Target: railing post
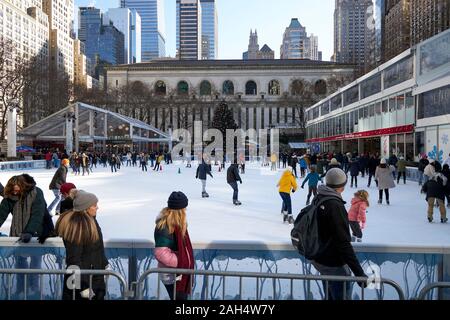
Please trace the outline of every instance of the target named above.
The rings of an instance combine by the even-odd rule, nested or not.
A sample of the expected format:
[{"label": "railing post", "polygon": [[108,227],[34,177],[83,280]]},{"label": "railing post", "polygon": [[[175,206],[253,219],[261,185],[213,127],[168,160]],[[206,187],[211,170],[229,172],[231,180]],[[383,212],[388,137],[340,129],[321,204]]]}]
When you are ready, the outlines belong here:
[{"label": "railing post", "polygon": [[[450,282],[450,254],[446,252],[443,255],[441,263],[438,266],[438,282]],[[450,300],[450,295],[449,290],[447,290],[443,288],[438,288],[438,300]]]},{"label": "railing post", "polygon": [[[129,256],[128,257],[128,289],[132,288],[133,283],[136,283],[138,279],[138,266],[137,259],[136,248],[133,241],[131,248],[131,252]],[[136,299],[137,295],[135,293],[132,299]],[[136,290],[143,290],[143,288],[140,288],[136,287]],[[126,292],[125,295],[128,295],[128,292]]]}]

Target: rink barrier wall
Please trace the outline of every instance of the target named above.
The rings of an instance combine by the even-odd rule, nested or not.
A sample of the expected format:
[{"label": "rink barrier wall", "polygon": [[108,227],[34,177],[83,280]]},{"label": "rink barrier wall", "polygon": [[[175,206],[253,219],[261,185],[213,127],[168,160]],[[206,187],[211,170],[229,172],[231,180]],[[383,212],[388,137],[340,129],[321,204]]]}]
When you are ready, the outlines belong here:
[{"label": "rink barrier wall", "polygon": [[[381,276],[399,283],[407,299],[417,298],[424,287],[433,283],[450,281],[450,246],[428,246],[367,244],[359,243],[353,246],[366,274],[370,272],[367,268],[379,268]],[[297,253],[290,244],[276,244],[258,242],[218,241],[193,244],[197,270],[276,273],[318,274],[314,267]],[[105,241],[105,252],[112,270],[121,274],[130,288],[146,270],[157,268],[157,262],[153,254],[154,243],[148,240],[112,239]],[[8,269],[17,268],[18,257],[38,257],[42,269],[57,270],[65,269],[65,250],[62,240],[58,238],[49,238],[43,246],[33,239],[28,245],[17,243],[17,238],[0,237],[0,269]],[[210,293],[209,299],[215,299],[221,290],[220,277],[207,283],[196,282],[193,299],[204,299],[206,290]],[[294,299],[319,299],[323,297],[318,281],[313,289],[304,287],[302,292],[296,292]],[[365,299],[396,299],[395,292],[391,290],[369,292]],[[441,288],[427,293],[427,299],[450,299],[450,293],[448,289]],[[154,285],[146,285],[143,294],[145,299],[155,298],[157,274],[154,279],[148,279]],[[290,296],[286,289],[287,285],[281,285],[283,280],[277,280],[277,296],[281,299],[286,299]],[[45,294],[50,298],[55,297],[55,279],[48,279],[48,289]],[[268,282],[261,287],[259,296],[263,299],[270,298],[272,290],[267,289]],[[119,282],[111,294],[112,299],[121,297]],[[0,299],[6,298],[2,287],[7,279],[0,276]],[[254,292],[254,283],[246,283],[244,292]],[[227,283],[227,288],[237,288],[238,284]],[[227,299],[233,299],[236,295],[228,294]],[[254,296],[250,295],[245,297],[254,300]]]},{"label": "rink barrier wall", "polygon": [[36,169],[45,169],[46,167],[46,160],[32,160],[28,161],[12,161],[0,162],[0,172],[11,171],[33,170]]}]

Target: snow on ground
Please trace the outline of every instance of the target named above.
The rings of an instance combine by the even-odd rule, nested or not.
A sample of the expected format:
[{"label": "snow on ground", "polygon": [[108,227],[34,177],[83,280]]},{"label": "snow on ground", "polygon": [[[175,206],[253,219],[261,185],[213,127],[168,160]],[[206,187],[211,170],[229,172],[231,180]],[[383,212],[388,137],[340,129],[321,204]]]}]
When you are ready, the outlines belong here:
[{"label": "snow on ground", "polygon": [[[207,188],[210,198],[201,199],[201,182],[195,179],[196,163],[190,168],[185,168],[183,164],[175,163],[169,166],[163,165],[163,171],[143,173],[138,167],[123,167],[119,172],[112,174],[109,168],[94,168],[94,173],[88,176],[75,176],[70,172],[66,181],[73,182],[80,189],[95,193],[99,199],[99,208],[98,217],[105,239],[149,239],[153,241],[154,221],[159,212],[167,203],[167,199],[172,191],[183,191],[189,197],[188,218],[190,235],[194,243],[217,241],[256,241],[268,244],[290,244],[290,234],[291,226],[282,223],[281,208],[281,200],[276,185],[283,169],[272,175],[265,167],[263,172],[257,163],[247,164],[246,173],[242,176],[243,184],[239,186],[239,198],[243,205],[239,207],[232,205],[232,189],[226,182],[226,171],[218,172],[218,167],[213,167],[214,180],[208,177]],[[391,191],[391,206],[377,204],[378,192],[374,184],[369,190],[371,204],[368,209],[367,224],[363,239],[364,243],[399,245],[420,245],[445,246],[450,243],[450,224],[441,224],[437,208],[435,208],[435,223],[429,224],[426,218],[426,203],[419,191],[418,184],[408,180],[406,185],[401,184]],[[47,188],[56,169],[27,171],[36,179],[39,187],[43,190],[48,204],[53,200],[53,193]],[[304,189],[300,189],[292,195],[294,217],[305,206],[307,191],[307,184]],[[19,172],[1,172],[0,181],[5,185],[8,179]],[[348,184],[343,198],[349,203],[356,189],[351,189]],[[0,229],[4,233],[9,233],[10,217]],[[359,188],[367,189],[367,180],[359,177]],[[304,179],[298,179],[299,185]],[[177,172],[181,167],[181,175]]]}]

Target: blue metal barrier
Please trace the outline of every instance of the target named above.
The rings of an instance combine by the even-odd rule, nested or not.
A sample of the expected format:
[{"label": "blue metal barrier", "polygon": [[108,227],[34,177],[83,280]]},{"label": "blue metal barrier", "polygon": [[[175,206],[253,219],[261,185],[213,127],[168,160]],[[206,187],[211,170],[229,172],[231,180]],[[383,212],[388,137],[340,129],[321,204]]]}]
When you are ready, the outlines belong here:
[{"label": "blue metal barrier", "polygon": [[41,169],[45,169],[46,167],[46,161],[44,160],[31,160],[29,161],[22,161],[4,162],[0,162],[0,172],[9,171],[19,171],[24,170]]}]

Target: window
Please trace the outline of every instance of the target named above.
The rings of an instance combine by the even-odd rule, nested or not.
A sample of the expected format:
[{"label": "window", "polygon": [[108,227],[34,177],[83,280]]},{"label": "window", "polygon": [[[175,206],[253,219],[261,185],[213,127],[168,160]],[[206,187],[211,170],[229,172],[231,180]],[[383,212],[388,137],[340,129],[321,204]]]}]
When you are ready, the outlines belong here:
[{"label": "window", "polygon": [[359,100],[359,86],[357,85],[350,88],[344,92],[344,106],[346,106],[356,102]]},{"label": "window", "polygon": [[223,83],[223,94],[226,95],[234,95],[234,85],[232,81],[228,80]]},{"label": "window", "polygon": [[450,86],[440,88],[421,94],[419,98],[418,119],[421,119],[433,117],[450,114]]},{"label": "window", "polygon": [[211,91],[212,91],[210,82],[208,81],[202,81],[200,85],[200,95],[203,96],[207,96],[211,95]]},{"label": "window", "polygon": [[342,96],[343,95],[339,94],[338,95],[332,98],[331,101],[331,111],[333,111],[337,110],[337,109],[342,107]]},{"label": "window", "polygon": [[246,89],[245,94],[248,95],[256,95],[257,93],[257,86],[255,82],[253,81],[248,81],[246,84]]},{"label": "window", "polygon": [[413,60],[412,56],[402,60],[388,68],[384,72],[384,87],[385,89],[401,83],[410,79],[413,77]]},{"label": "window", "polygon": [[291,95],[296,96],[300,95],[302,94],[304,89],[304,85],[302,81],[300,80],[294,80],[291,84]]},{"label": "window", "polygon": [[189,86],[187,82],[185,81],[180,81],[177,86],[177,91],[178,95],[188,95],[189,91]]},{"label": "window", "polygon": [[155,94],[158,95],[166,95],[166,86],[164,82],[162,81],[157,81],[155,85]]},{"label": "window", "polygon": [[361,83],[361,99],[363,99],[375,94],[381,91],[381,74],[377,74],[377,75],[371,77],[365,80]]},{"label": "window", "polygon": [[321,79],[321,80],[316,81],[314,90],[317,95],[326,95],[327,93],[327,85],[326,81]]},{"label": "window", "polygon": [[280,95],[280,92],[281,90],[279,81],[275,80],[271,80],[268,85],[268,91],[269,95]]}]

